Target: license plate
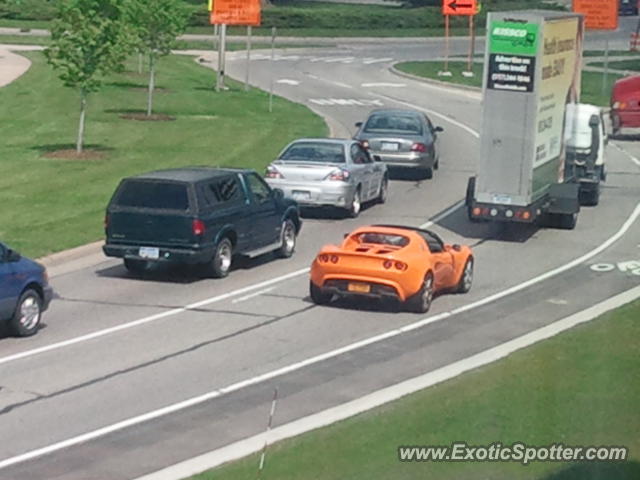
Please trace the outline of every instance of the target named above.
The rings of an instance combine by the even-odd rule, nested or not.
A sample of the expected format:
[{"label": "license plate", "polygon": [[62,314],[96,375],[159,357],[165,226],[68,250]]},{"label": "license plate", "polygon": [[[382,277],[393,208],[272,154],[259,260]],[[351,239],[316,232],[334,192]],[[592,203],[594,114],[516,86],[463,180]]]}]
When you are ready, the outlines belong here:
[{"label": "license plate", "polygon": [[306,191],[292,191],[292,196],[294,200],[307,200],[311,198],[310,192]]},{"label": "license plate", "polygon": [[363,293],[369,293],[371,289],[371,286],[367,284],[363,283],[349,283],[348,286],[348,291],[352,292]]},{"label": "license plate", "polygon": [[398,151],[399,149],[399,145],[398,143],[386,142],[382,142],[381,145],[381,150],[386,151]]},{"label": "license plate", "polygon": [[506,195],[494,195],[493,198],[493,203],[506,205],[510,205],[512,203],[512,199],[510,196]]},{"label": "license plate", "polygon": [[158,259],[159,257],[159,248],[149,247],[141,247],[139,250],[139,255],[141,258],[154,259]]}]

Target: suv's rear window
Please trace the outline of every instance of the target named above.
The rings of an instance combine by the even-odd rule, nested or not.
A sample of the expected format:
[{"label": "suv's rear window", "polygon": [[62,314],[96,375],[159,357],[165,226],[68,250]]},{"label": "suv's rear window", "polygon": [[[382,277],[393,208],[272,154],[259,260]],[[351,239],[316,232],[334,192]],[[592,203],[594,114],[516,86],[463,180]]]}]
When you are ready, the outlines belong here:
[{"label": "suv's rear window", "polygon": [[115,205],[126,207],[173,210],[185,211],[189,209],[189,200],[187,186],[183,184],[158,182],[152,181],[134,181],[126,181],[121,187],[115,200]]}]

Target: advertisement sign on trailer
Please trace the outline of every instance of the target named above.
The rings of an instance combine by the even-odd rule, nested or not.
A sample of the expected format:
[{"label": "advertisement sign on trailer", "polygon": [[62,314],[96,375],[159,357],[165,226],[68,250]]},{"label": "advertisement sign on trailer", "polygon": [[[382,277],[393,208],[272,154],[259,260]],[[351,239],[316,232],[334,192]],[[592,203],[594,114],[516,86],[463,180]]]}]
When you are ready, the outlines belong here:
[{"label": "advertisement sign on trailer", "polygon": [[618,4],[619,0],[573,0],[573,11],[585,15],[585,24],[587,29],[598,30],[616,30],[618,27]]},{"label": "advertisement sign on trailer", "polygon": [[261,11],[260,0],[215,0],[213,3],[213,11],[211,15],[211,24],[237,25],[252,26],[259,26],[261,22]]}]

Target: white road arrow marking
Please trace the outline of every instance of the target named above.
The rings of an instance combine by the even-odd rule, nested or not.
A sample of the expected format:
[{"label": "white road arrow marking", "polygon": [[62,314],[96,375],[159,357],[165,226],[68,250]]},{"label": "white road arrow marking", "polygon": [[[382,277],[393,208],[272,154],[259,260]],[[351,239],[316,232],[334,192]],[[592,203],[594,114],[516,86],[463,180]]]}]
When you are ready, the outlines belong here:
[{"label": "white road arrow marking", "polygon": [[393,60],[393,58],[389,57],[385,58],[381,58],[365,59],[363,62],[363,64],[373,64],[377,63],[388,62]]},{"label": "white road arrow marking", "polygon": [[619,270],[624,273],[629,273],[640,276],[640,261],[634,260],[635,261],[619,262],[617,265]]},{"label": "white road arrow marking", "polygon": [[295,85],[293,86],[301,84],[300,83],[300,82],[295,80],[289,79],[280,79],[275,82],[280,84]]},{"label": "white road arrow marking", "polygon": [[406,87],[406,84],[402,83],[398,83],[378,82],[374,82],[372,83],[365,83],[361,84],[361,86],[366,88],[371,87],[384,87],[399,88]]}]

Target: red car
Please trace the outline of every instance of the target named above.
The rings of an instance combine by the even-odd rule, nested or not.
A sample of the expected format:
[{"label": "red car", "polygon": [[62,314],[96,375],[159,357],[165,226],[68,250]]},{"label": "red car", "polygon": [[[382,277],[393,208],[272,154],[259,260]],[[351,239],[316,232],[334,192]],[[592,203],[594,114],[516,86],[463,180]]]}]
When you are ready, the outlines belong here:
[{"label": "red car", "polygon": [[615,136],[620,132],[622,128],[640,128],[640,75],[619,79],[614,85],[611,98],[611,110],[612,132]]}]

